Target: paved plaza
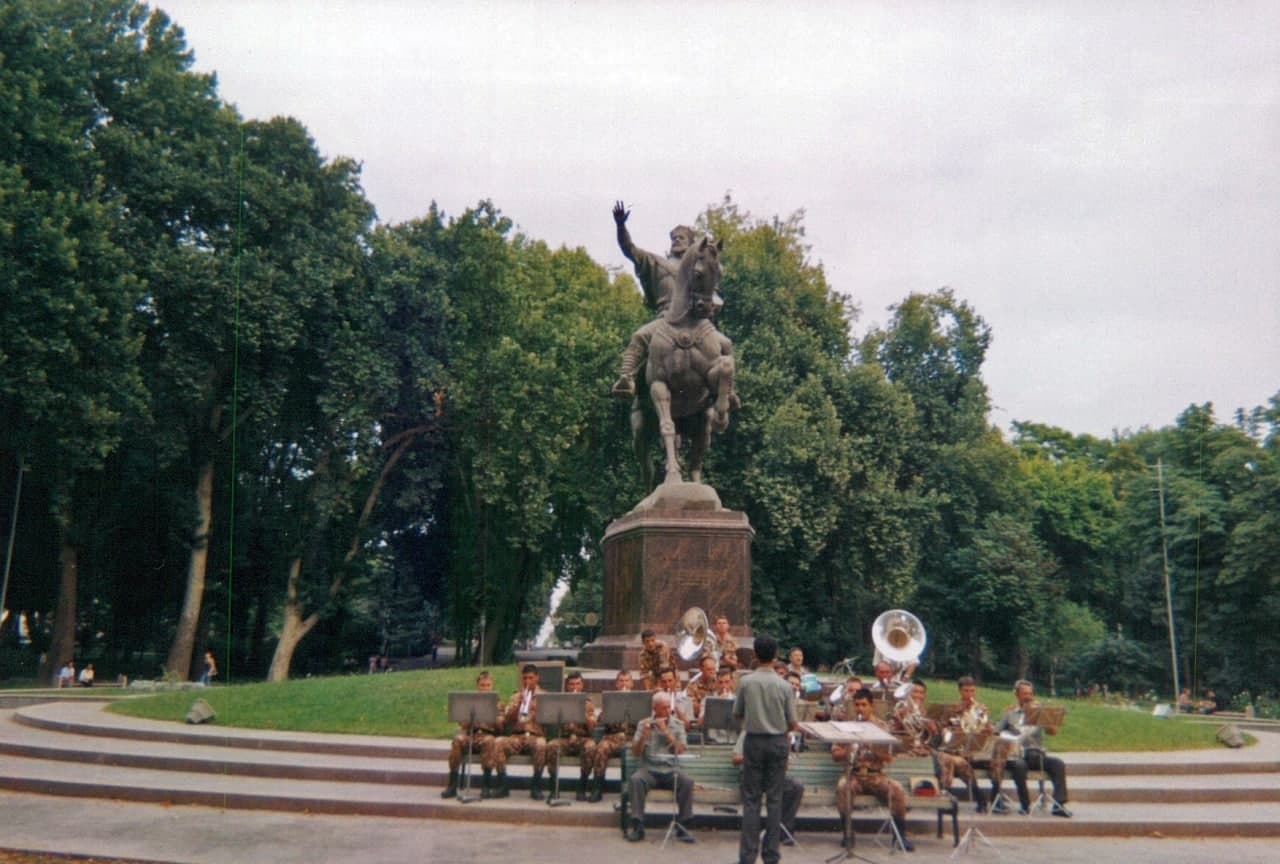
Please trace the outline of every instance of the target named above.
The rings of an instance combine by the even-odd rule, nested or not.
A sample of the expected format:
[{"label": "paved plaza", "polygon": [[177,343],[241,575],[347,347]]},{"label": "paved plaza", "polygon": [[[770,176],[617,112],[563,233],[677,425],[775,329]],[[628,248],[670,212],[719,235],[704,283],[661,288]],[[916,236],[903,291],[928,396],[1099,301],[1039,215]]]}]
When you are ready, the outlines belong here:
[{"label": "paved plaza", "polygon": [[[0,849],[39,850],[173,864],[335,864],[489,864],[493,862],[643,864],[665,859],[684,864],[729,864],[736,859],[737,835],[733,832],[699,831],[697,846],[673,845],[661,851],[662,831],[651,831],[645,843],[628,844],[615,829],[551,827],[528,824],[463,823],[441,820],[306,815],[143,804],[0,792]],[[979,849],[968,859],[1011,862],[1061,862],[1065,864],[1181,864],[1228,861],[1232,864],[1270,864],[1277,860],[1276,840],[1092,838],[998,838],[993,849]],[[942,862],[954,852],[949,841],[922,835],[916,838],[917,852],[907,856],[875,847],[866,835],[859,835],[857,853],[874,861]],[[785,862],[821,862],[840,851],[835,833],[799,833],[800,848],[783,849]]]}]

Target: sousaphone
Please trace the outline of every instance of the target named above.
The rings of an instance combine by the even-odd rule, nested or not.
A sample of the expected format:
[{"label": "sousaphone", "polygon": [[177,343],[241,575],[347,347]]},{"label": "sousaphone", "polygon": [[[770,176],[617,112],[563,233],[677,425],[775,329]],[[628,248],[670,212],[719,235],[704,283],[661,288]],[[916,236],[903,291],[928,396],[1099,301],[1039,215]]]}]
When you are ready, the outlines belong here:
[{"label": "sousaphone", "polygon": [[[872,624],[871,635],[877,654],[877,661],[883,659],[893,664],[898,675],[909,665],[917,663],[927,643],[927,633],[920,619],[906,610],[892,609],[881,613]],[[910,683],[904,683],[893,693],[896,699],[906,698],[910,691]]]},{"label": "sousaphone", "polygon": [[690,607],[680,618],[675,629],[676,654],[686,663],[693,663],[700,659],[703,654],[709,652],[716,656],[718,643],[706,614],[700,607]]}]

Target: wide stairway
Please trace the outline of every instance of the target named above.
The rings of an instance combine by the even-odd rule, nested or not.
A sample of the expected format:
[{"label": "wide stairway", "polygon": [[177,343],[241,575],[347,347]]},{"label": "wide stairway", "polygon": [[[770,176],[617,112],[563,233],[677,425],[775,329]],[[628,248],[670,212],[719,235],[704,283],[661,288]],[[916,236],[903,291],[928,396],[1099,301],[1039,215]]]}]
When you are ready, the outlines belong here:
[{"label": "wide stairway", "polygon": [[[611,827],[618,825],[616,767],[610,792],[600,804],[574,801],[571,783],[578,777],[576,764],[563,772],[569,806],[549,807],[528,797],[528,767],[512,766],[513,792],[511,798],[464,803],[439,797],[446,779],[447,742],[418,739],[264,731],[137,720],[105,712],[103,702],[80,698],[20,704],[21,697],[9,697],[0,706],[0,788],[28,793],[321,814],[367,815]],[[1002,836],[1280,837],[1280,731],[1249,730],[1260,742],[1248,748],[1163,753],[1061,754],[1067,764],[1073,818],[977,815],[970,804],[961,804],[961,832],[973,826],[992,839]],[[809,807],[801,811],[800,832],[836,831],[835,811]],[[695,806],[699,828],[736,828],[736,818]],[[932,816],[924,811],[911,819],[913,834],[932,835]],[[875,815],[866,813],[858,828],[876,828]]]}]

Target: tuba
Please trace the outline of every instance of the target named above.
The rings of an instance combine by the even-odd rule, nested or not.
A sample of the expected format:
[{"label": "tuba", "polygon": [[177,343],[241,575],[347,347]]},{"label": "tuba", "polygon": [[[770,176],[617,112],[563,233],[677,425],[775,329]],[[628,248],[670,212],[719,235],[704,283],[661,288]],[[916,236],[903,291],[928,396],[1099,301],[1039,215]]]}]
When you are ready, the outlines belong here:
[{"label": "tuba", "polygon": [[[892,609],[880,614],[872,624],[871,632],[872,640],[876,648],[876,661],[885,660],[894,665],[896,674],[900,676],[903,670],[910,665],[917,663],[926,645],[927,635],[923,624],[916,616],[906,610]],[[894,692],[894,698],[901,700],[910,693],[909,683],[904,683]]]},{"label": "tuba", "polygon": [[709,652],[719,660],[718,642],[705,612],[700,607],[691,607],[680,617],[675,630],[676,654],[687,663],[692,663],[700,659],[703,654]]}]

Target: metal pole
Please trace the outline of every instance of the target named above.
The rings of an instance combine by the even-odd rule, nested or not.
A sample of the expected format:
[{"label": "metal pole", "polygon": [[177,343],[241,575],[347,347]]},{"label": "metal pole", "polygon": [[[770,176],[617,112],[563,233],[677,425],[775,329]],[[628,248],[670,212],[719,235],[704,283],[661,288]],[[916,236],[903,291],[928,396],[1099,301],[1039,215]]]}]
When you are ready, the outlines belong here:
[{"label": "metal pole", "polygon": [[[13,506],[2,585],[0,589],[0,619],[2,619],[4,611],[6,607],[7,595],[18,517],[25,466],[21,457],[18,458],[18,473]],[[0,621],[0,637],[3,632],[3,620]]]},{"label": "metal pole", "polygon": [[1162,460],[1157,459],[1157,475],[1160,519],[1163,563],[1163,572],[1169,633],[1173,687],[1173,696],[1175,704],[1180,694],[1179,674],[1171,590],[1167,545],[1165,511],[1162,476]]}]

